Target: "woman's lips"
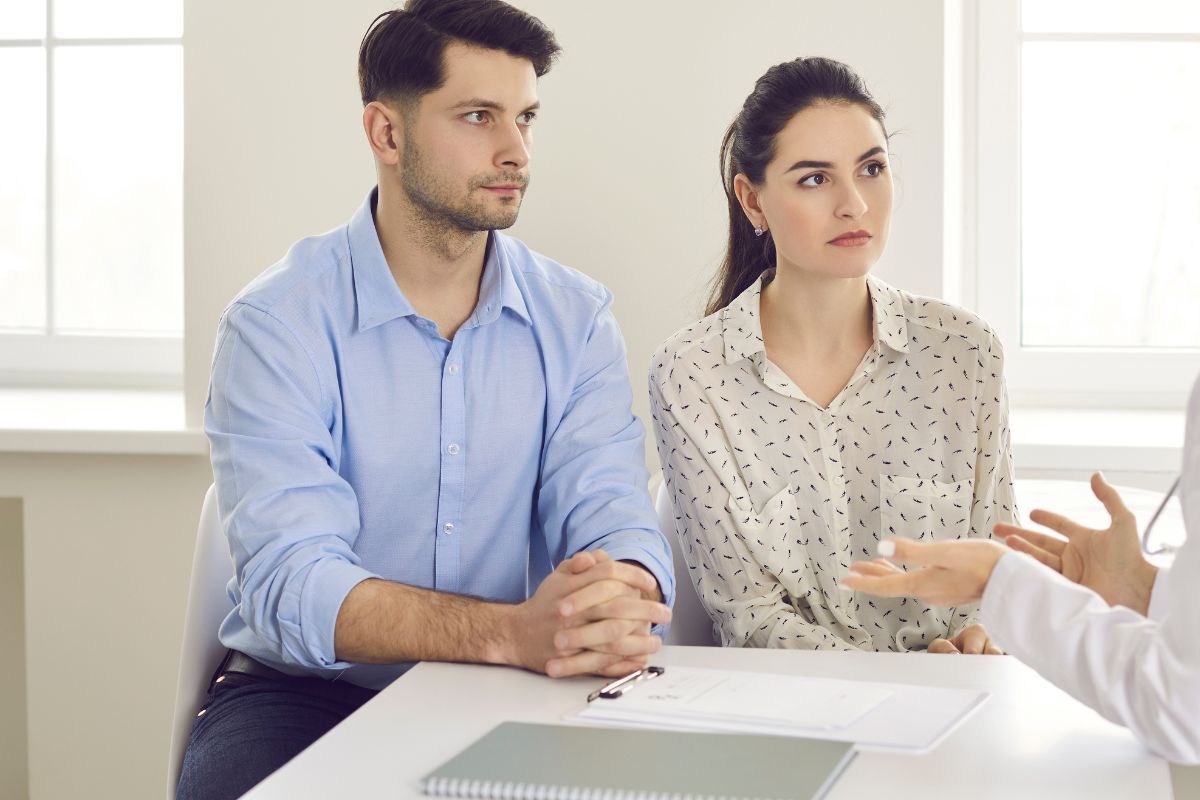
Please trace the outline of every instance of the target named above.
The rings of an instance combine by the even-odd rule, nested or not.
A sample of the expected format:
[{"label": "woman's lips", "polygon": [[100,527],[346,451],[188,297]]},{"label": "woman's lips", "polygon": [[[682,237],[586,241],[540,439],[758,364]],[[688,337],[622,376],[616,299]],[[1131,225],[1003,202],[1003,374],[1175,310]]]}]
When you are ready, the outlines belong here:
[{"label": "woman's lips", "polygon": [[858,247],[868,244],[871,240],[871,235],[865,231],[860,230],[843,234],[828,242],[828,244],[840,247]]}]

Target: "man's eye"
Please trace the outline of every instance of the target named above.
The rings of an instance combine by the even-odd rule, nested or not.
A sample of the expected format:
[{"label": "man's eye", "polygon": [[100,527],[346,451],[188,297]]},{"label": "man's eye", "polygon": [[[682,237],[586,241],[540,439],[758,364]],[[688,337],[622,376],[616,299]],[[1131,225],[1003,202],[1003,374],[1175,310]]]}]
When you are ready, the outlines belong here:
[{"label": "man's eye", "polygon": [[525,125],[529,125],[533,123],[537,116],[536,112],[529,111],[524,113],[520,116],[521,124]]},{"label": "man's eye", "polygon": [[473,123],[482,123],[487,121],[487,111],[472,111],[464,115],[466,120]]}]

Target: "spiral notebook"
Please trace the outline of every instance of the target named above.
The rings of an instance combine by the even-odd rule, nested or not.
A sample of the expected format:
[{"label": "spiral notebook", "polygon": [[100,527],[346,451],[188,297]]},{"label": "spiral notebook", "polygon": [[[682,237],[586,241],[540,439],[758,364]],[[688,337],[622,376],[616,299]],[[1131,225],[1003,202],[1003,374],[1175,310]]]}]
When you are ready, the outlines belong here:
[{"label": "spiral notebook", "polygon": [[422,780],[424,794],[450,797],[573,800],[670,797],[688,800],[755,798],[759,800],[808,800],[823,797],[855,755],[851,743],[750,734],[702,733],[596,728],[504,722]]}]

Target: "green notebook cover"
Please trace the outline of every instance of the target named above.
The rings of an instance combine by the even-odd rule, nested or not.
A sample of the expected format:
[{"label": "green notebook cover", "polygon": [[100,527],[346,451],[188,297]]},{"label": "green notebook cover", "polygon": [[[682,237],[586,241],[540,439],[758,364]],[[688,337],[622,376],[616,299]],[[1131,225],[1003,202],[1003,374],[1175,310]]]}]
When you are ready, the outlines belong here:
[{"label": "green notebook cover", "polygon": [[764,800],[808,800],[822,797],[851,760],[855,751],[850,743],[768,735],[701,733],[503,722],[422,780],[422,791],[433,796],[530,798],[647,797],[659,794],[695,798],[754,798]]}]

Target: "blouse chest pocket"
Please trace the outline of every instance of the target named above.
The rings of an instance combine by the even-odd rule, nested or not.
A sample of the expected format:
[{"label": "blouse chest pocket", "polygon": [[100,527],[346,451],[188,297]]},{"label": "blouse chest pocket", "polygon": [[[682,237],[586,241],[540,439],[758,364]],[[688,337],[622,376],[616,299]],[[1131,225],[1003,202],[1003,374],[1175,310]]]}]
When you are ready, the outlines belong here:
[{"label": "blouse chest pocket", "polygon": [[972,481],[947,482],[915,477],[880,475],[880,500],[881,536],[898,536],[927,541],[963,538],[969,531],[972,500]]},{"label": "blouse chest pocket", "polygon": [[765,566],[788,560],[794,551],[794,534],[799,524],[799,516],[795,497],[790,486],[786,486],[765,502],[759,512],[753,509],[748,498],[739,499],[730,497],[726,509],[740,534],[746,547]]}]

